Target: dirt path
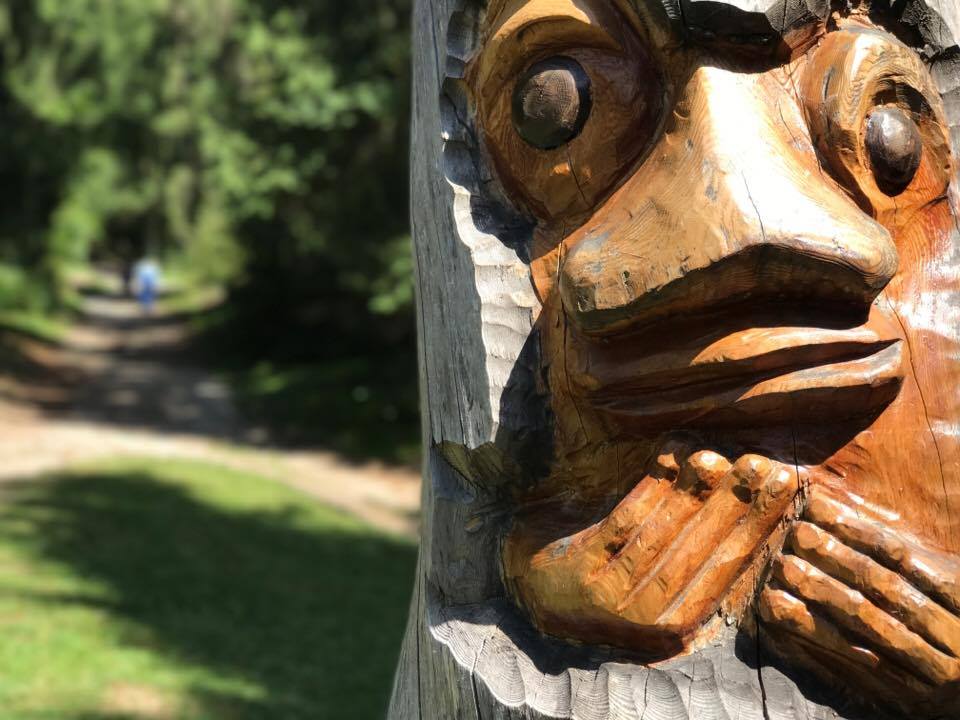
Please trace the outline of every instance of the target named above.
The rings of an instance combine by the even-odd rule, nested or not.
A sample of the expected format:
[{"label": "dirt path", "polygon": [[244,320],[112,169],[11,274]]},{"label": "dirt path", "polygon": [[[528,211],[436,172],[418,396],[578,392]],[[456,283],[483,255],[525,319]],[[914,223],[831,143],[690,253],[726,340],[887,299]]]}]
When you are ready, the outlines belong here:
[{"label": "dirt path", "polygon": [[97,459],[120,456],[144,456],[200,460],[257,473],[300,490],[386,530],[411,536],[416,534],[420,479],[413,471],[374,464],[355,465],[323,451],[286,451],[263,446],[264,431],[245,426],[235,409],[228,387],[212,374],[182,362],[186,330],[183,320],[166,314],[144,319],[134,303],[125,299],[101,296],[87,299],[84,318],[72,330],[62,348],[36,348],[33,354],[64,383],[0,382],[0,462],[0,480],[30,476]]}]

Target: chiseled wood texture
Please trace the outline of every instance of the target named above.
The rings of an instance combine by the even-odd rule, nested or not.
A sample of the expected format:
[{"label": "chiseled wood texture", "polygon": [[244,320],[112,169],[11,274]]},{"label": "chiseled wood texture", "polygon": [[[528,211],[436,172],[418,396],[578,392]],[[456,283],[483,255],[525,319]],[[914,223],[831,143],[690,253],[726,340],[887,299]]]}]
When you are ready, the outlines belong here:
[{"label": "chiseled wood texture", "polygon": [[679,0],[680,15],[689,31],[697,35],[709,34],[732,39],[742,43],[749,42],[765,44],[775,48],[779,45],[789,48],[816,31],[816,27],[825,23],[830,11],[830,0],[729,0],[725,2],[714,0]]},{"label": "chiseled wood texture", "polygon": [[538,636],[508,602],[495,602],[477,606],[435,607],[431,620],[434,636],[460,667],[473,668],[478,684],[478,714],[467,713],[455,717],[574,718],[581,720],[689,720],[705,718],[728,720],[827,720],[841,717],[866,718],[855,711],[840,713],[817,702],[817,689],[805,685],[806,695],[776,667],[758,662],[757,645],[752,638],[729,631],[702,652],[650,667],[603,649],[577,648]]},{"label": "chiseled wood texture", "polygon": [[[711,447],[664,453],[663,437],[649,443],[592,442],[624,425],[641,434],[647,419],[618,408],[615,395],[635,392],[638,376],[652,386],[671,383],[670,364],[684,353],[682,336],[663,357],[650,361],[614,347],[570,354],[570,338],[616,332],[631,301],[590,275],[590,262],[569,263],[570,236],[625,186],[599,158],[584,182],[580,156],[527,167],[529,178],[511,185],[504,172],[525,150],[519,145],[499,156],[477,123],[477,114],[502,102],[502,93],[470,99],[480,74],[495,75],[497,66],[475,69],[486,7],[478,0],[416,0],[414,22],[415,74],[411,201],[417,277],[425,453],[424,524],[417,578],[389,716],[393,720],[445,718],[693,720],[864,720],[883,716],[857,700],[874,690],[890,717],[952,717],[959,640],[953,565],[960,540],[951,516],[952,478],[933,488],[931,456],[954,462],[960,437],[950,434],[960,401],[938,363],[920,364],[900,396],[903,407],[925,407],[926,416],[888,411],[862,441],[833,455],[829,468],[852,480],[843,489],[810,477],[798,458],[818,443],[804,441],[779,462],[775,448],[754,460]],[[503,545],[519,497],[560,526],[577,527],[552,506],[556,480],[578,483],[579,507],[606,507],[594,532],[574,541],[613,548],[625,538],[623,518],[642,511],[652,491],[669,493],[679,512],[732,518],[733,527],[695,524],[694,540],[726,561],[700,566],[695,553],[676,544],[676,581],[692,589],[664,594],[661,572],[631,621],[657,626],[678,613],[675,637],[660,648],[668,659],[649,663],[650,638],[641,633],[632,650],[586,621],[576,628],[576,613],[550,630],[587,644],[551,640],[533,628],[522,590]],[[960,298],[950,272],[960,245],[960,231],[948,209],[939,206],[908,223],[870,186],[859,197],[860,208],[894,229],[900,264],[939,267],[925,278],[894,278],[875,242],[865,245],[852,295],[885,303],[904,316],[957,324]],[[610,0],[610,6],[640,5],[681,36],[720,48],[767,47],[792,68],[826,30],[827,8],[816,0]],[[960,148],[960,69],[958,7],[950,0],[874,1],[875,17],[897,15],[936,83],[935,109]],[[744,180],[729,220],[737,236],[762,247],[790,219],[760,175]],[[599,91],[635,106],[637,146],[615,146],[624,163],[644,160],[644,138],[659,131],[646,114],[677,101],[665,89],[655,102],[617,91],[619,72],[654,83],[657,79],[613,61]],[[695,77],[689,118],[709,112],[711,91],[746,96],[767,90],[717,72]],[[957,347],[931,327],[920,327],[896,362],[910,364],[914,351],[951,357]],[[681,197],[690,211],[711,187],[699,149],[679,144],[673,174],[687,161],[704,186]],[[612,382],[608,411],[594,418],[577,403],[597,392],[576,361]],[[720,331],[707,347],[690,336],[705,380],[716,381],[710,361],[736,352]],[[802,156],[804,112],[783,108],[774,144],[793,142]],[[918,453],[916,467],[901,473],[904,436],[944,430]],[[857,480],[855,470],[870,455],[892,468],[881,488]],[[597,5],[576,0],[492,0],[494,9],[505,4],[587,8]],[[799,499],[763,489],[782,475],[785,485],[811,484],[818,489]],[[881,508],[861,530],[835,518],[874,512],[859,505],[858,492]],[[670,658],[701,626],[704,610],[718,613],[691,653]],[[852,343],[870,348],[886,330],[882,318],[868,324]],[[598,132],[587,124],[582,149],[611,141],[614,117]],[[592,61],[624,47],[589,34]],[[770,558],[773,570],[754,614],[749,602]],[[770,336],[785,349],[797,347],[806,328]],[[841,177],[845,164],[808,167],[809,177]],[[742,158],[768,150],[735,141],[726,151]],[[843,47],[832,53],[828,43],[818,62],[840,64]],[[643,178],[637,185],[654,191],[667,175]],[[552,188],[534,187],[545,168],[553,173]],[[706,579],[703,603],[693,603],[696,581]],[[690,302],[688,293],[676,293],[670,313]],[[533,559],[550,543],[528,538]],[[624,222],[608,209],[605,218],[613,232]],[[881,382],[875,386],[877,407],[889,401]],[[572,449],[559,478],[554,458]],[[579,287],[592,295],[592,304],[575,295],[561,296]],[[924,176],[936,187],[938,169],[929,163]],[[930,699],[930,683],[954,694]],[[893,704],[925,703],[915,715]],[[825,197],[812,187],[808,196],[812,208]],[[829,674],[854,687],[853,693],[839,690]],[[727,597],[719,608],[712,587],[723,587]],[[788,520],[772,530],[765,514]],[[541,219],[549,214],[565,219],[552,227]],[[851,633],[867,639],[858,644],[844,641]],[[550,42],[550,30],[528,43]],[[895,523],[882,507],[902,513]],[[666,306],[650,305],[651,319]],[[562,383],[565,398],[550,395]]]}]

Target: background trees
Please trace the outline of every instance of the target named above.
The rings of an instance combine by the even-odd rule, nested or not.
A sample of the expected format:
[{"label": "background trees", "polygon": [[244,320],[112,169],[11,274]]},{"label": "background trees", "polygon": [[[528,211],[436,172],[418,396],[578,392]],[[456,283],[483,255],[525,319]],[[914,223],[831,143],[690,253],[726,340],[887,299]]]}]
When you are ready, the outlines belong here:
[{"label": "background trees", "polygon": [[[309,396],[322,405],[361,398],[373,420],[413,413],[414,395],[396,381],[413,377],[407,220],[408,26],[409,1],[350,0],[0,0],[0,262],[0,307],[51,309],[64,303],[67,271],[76,264],[106,260],[118,265],[150,252],[180,267],[195,281],[225,285],[230,300],[206,322],[216,355],[230,367],[244,369],[241,383],[253,389],[264,382],[298,397]],[[294,370],[308,364],[329,364],[324,382],[348,392],[349,398],[302,391],[303,378]],[[303,407],[303,421],[287,422],[294,433],[324,407]]]}]

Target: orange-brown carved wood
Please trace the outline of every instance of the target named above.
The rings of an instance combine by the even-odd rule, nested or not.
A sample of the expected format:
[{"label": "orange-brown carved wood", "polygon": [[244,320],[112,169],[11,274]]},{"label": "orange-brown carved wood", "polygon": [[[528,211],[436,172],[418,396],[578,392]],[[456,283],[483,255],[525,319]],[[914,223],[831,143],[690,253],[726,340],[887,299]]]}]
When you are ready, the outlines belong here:
[{"label": "orange-brown carved wood", "polygon": [[[960,10],[923,0],[901,7],[878,0],[850,4],[625,0],[494,0],[477,11],[458,80],[443,91],[469,126],[481,181],[469,191],[511,218],[491,234],[516,249],[535,300],[529,300],[531,363],[518,356],[510,379],[528,371],[536,390],[520,393],[520,408],[500,402],[520,419],[487,444],[431,437],[439,456],[471,489],[494,488],[463,528],[494,526],[495,571],[504,597],[546,641],[604,650],[640,667],[668,669],[737,638],[749,638],[781,666],[821,683],[818,691],[797,690],[826,713],[856,702],[891,717],[960,718],[960,239],[957,128],[960,111]],[[762,717],[783,717],[768,704],[760,670]],[[464,648],[436,629],[463,665]],[[683,717],[715,717],[686,703]],[[485,652],[482,642],[471,662],[475,675]],[[486,266],[472,251],[479,284]],[[547,413],[529,410],[540,394]],[[472,217],[488,216],[474,201]]]}]

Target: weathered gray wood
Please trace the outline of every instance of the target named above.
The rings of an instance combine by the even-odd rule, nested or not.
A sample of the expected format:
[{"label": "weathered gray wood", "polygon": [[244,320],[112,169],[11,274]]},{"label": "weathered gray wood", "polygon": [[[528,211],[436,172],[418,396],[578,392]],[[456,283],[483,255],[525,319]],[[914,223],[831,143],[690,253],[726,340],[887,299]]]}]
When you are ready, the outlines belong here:
[{"label": "weathered gray wood", "polygon": [[[924,41],[930,44],[927,49],[931,56],[931,71],[941,93],[950,129],[954,155],[960,163],[960,4],[955,0],[914,0],[903,14],[919,28]],[[960,188],[954,183],[952,197],[955,213],[960,212]]]},{"label": "weathered gray wood", "polygon": [[799,28],[806,26],[813,22],[825,23],[830,10],[830,0],[680,0],[683,19],[689,31],[699,34],[706,33],[723,37],[732,37],[741,41],[757,40],[771,43]]},{"label": "weathered gray wood", "polygon": [[960,6],[953,0],[874,0],[870,8],[874,14],[880,16],[885,13],[916,32],[919,41],[918,45],[926,44],[927,55],[936,55],[955,49],[960,41]]},{"label": "weathered gray wood", "polygon": [[[588,720],[821,720],[878,716],[844,708],[841,692],[822,698],[759,652],[756,642],[732,628],[714,647],[652,668],[611,651],[575,647],[539,636],[504,596],[499,565],[499,541],[509,510],[504,491],[511,482],[528,474],[517,463],[536,464],[549,449],[550,417],[538,380],[537,301],[530,284],[525,247],[531,225],[504,201],[478,144],[461,78],[476,41],[482,10],[481,0],[416,0],[414,16],[414,81],[411,178],[425,455],[422,540],[416,585],[389,714],[390,719],[538,720],[549,717]],[[761,32],[785,33],[807,17],[826,18],[826,0],[662,0],[667,15],[679,23],[715,33],[753,25]],[[922,41],[949,111],[956,148],[960,146],[960,5],[954,0],[914,0],[905,4],[889,0]]]}]

